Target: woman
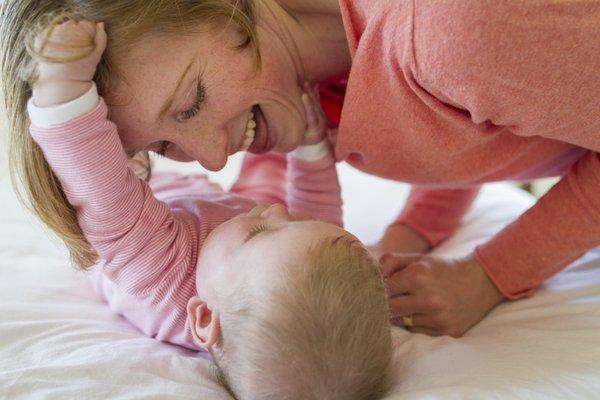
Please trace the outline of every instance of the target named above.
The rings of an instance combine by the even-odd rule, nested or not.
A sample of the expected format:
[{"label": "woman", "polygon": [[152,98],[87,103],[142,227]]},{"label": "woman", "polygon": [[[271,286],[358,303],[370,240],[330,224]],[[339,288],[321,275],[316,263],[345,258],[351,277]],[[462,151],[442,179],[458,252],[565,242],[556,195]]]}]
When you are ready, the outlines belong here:
[{"label": "woman", "polygon": [[[562,3],[546,0],[524,2],[323,0],[159,1],[149,5],[142,1],[89,1],[74,12],[87,19],[105,22],[110,42],[104,66],[96,79],[110,104],[110,117],[120,128],[121,141],[130,154],[147,149],[177,160],[197,160],[205,167],[216,171],[224,166],[228,156],[243,148],[248,111],[253,113],[257,126],[250,152],[289,152],[304,142],[305,119],[301,97],[303,81],[320,83],[347,75],[347,88],[341,113],[335,141],[337,158],[373,174],[415,184],[408,203],[377,246],[387,276],[392,314],[415,332],[461,336],[500,301],[531,296],[537,287],[586,251],[600,244],[600,134],[600,2],[588,1]],[[561,175],[561,181],[529,211],[463,260],[441,260],[410,253],[423,253],[452,234],[475,197],[480,183],[506,179],[525,179]],[[4,23],[3,50],[13,50],[21,35],[13,32],[25,18],[29,23],[62,3],[23,1],[4,6],[19,9],[12,25]],[[43,218],[47,197],[60,198],[60,187],[38,188],[46,175],[38,157],[36,166],[22,168],[32,201]],[[9,82],[4,93],[23,93],[27,90]],[[64,231],[64,239],[82,243],[78,232]],[[66,229],[63,222],[46,218],[46,224]],[[14,71],[4,67],[4,78],[14,78]],[[10,115],[16,116],[20,106],[14,106]],[[25,123],[13,117],[13,126]]]}]

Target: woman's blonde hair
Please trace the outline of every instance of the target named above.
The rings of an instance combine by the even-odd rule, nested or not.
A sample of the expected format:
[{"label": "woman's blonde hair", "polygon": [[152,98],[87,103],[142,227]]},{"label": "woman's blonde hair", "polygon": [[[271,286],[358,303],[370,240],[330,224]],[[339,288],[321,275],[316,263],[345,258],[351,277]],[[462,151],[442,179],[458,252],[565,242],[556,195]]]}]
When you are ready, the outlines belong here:
[{"label": "woman's blonde hair", "polygon": [[254,0],[19,0],[5,0],[1,6],[0,39],[2,86],[8,120],[9,146],[9,161],[12,181],[21,199],[45,224],[64,241],[70,252],[72,262],[81,268],[89,267],[97,261],[98,256],[84,236],[77,220],[75,211],[66,199],[60,183],[45,160],[41,150],[30,136],[26,104],[31,95],[32,85],[35,80],[35,54],[31,54],[32,33],[48,30],[47,23],[56,24],[68,18],[83,19],[104,23],[109,39],[108,46],[94,78],[101,94],[106,93],[110,77],[117,73],[112,66],[113,60],[123,55],[143,36],[151,34],[184,34],[198,29],[200,25],[208,24],[234,27],[240,35],[239,49],[253,48],[255,65],[261,65],[255,28],[255,13]]},{"label": "woman's blonde hair", "polygon": [[387,297],[377,263],[359,241],[348,235],[326,240],[307,252],[307,256],[300,264],[281,269],[282,274],[277,282],[254,291],[241,289],[225,300],[220,316],[223,333],[223,346],[212,352],[218,365],[217,376],[221,384],[240,400],[378,400],[387,394],[393,383],[393,349]]}]

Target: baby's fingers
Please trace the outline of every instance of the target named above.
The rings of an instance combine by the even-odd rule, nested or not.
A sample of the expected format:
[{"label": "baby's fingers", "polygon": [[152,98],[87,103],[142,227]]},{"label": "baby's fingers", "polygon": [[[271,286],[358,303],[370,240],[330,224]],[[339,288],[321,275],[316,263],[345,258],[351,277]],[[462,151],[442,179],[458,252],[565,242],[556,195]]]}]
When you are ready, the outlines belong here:
[{"label": "baby's fingers", "polygon": [[105,50],[107,45],[107,36],[104,25],[104,21],[96,24],[95,31],[95,35],[94,39],[96,47],[95,52],[97,55],[101,56]]},{"label": "baby's fingers", "polygon": [[75,47],[85,47],[93,45],[93,41],[96,31],[94,23],[87,21],[81,21],[77,22],[73,20],[69,20],[54,27],[49,34],[48,42],[55,45],[60,45],[66,48]]},{"label": "baby's fingers", "polygon": [[57,25],[48,28],[36,36],[34,43],[35,52],[47,58],[54,59],[58,62],[82,57],[93,52],[94,48],[94,39],[96,32],[95,24],[88,21],[83,21],[77,22],[73,20],[68,20]]},{"label": "baby's fingers", "polygon": [[304,92],[302,96],[302,102],[304,107],[307,120],[307,127],[304,138],[303,144],[306,145],[315,144],[322,140],[327,135],[327,121],[321,105],[317,87],[306,82],[303,85]]},{"label": "baby's fingers", "polygon": [[305,112],[307,119],[307,130],[311,130],[315,128],[317,124],[317,117],[315,113],[314,108],[310,99],[309,94],[303,92],[302,96],[302,100]]},{"label": "baby's fingers", "polygon": [[309,128],[313,128],[319,130],[324,130],[326,127],[326,118],[321,103],[317,84],[311,85],[310,83],[306,82],[303,86],[305,93],[303,96],[303,100],[307,115],[309,118]]}]

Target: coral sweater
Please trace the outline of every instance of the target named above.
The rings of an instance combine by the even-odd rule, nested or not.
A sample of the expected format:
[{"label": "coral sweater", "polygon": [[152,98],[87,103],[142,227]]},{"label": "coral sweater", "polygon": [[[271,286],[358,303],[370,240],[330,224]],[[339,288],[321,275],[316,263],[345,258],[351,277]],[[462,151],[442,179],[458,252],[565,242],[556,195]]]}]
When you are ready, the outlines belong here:
[{"label": "coral sweater", "polygon": [[206,238],[215,227],[238,214],[248,211],[258,203],[282,203],[291,209],[338,225],[342,223],[340,190],[333,157],[327,146],[307,146],[287,157],[273,154],[261,156],[249,155],[245,158],[240,177],[229,194],[202,175],[156,174],[148,185],[130,170],[114,123],[108,120],[106,103],[98,97],[94,86],[84,96],[65,104],[47,108],[36,108],[30,100],[31,134],[42,149],[46,159],[59,179],[70,203],[75,207],[79,223],[86,237],[100,256],[100,263],[93,267],[91,276],[95,288],[108,303],[113,311],[122,315],[146,335],[193,349],[199,349],[192,339],[187,319],[186,302],[196,294],[196,260]]},{"label": "coral sweater", "polygon": [[515,298],[531,295],[537,287],[587,250],[600,245],[600,42],[600,3],[596,1],[559,2],[548,0],[509,1],[367,0],[340,0],[346,34],[353,61],[348,77],[336,146],[336,157],[366,172],[414,184],[409,201],[397,221],[413,227],[435,245],[452,233],[469,207],[481,183],[507,179],[522,180],[550,176],[562,176],[561,180],[533,207],[487,242],[476,249],[476,257],[505,296]]}]

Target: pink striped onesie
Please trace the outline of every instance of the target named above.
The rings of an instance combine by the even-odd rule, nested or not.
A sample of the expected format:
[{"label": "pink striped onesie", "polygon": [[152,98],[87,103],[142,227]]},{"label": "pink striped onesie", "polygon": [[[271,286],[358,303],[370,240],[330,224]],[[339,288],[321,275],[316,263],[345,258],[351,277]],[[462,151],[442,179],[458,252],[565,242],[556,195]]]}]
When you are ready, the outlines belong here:
[{"label": "pink striped onesie", "polygon": [[148,184],[140,179],[127,167],[127,159],[121,145],[115,124],[107,119],[107,106],[93,87],[85,95],[71,102],[48,108],[38,108],[30,101],[31,133],[57,176],[69,201],[76,209],[79,223],[87,238],[98,253],[101,261],[93,267],[92,278],[94,287],[108,303],[113,311],[122,315],[146,335],[193,349],[199,349],[192,339],[187,321],[186,304],[189,298],[197,294],[195,281],[197,257],[208,234],[221,223],[252,208],[258,203],[281,203],[294,210],[337,225],[342,225],[340,190],[332,154],[324,151],[321,143],[318,160],[301,159],[302,153],[285,156],[272,154],[246,156],[240,177],[229,194],[202,175],[183,176],[176,174],[159,174]]}]

